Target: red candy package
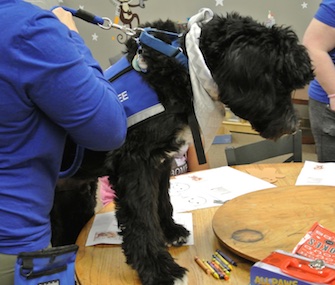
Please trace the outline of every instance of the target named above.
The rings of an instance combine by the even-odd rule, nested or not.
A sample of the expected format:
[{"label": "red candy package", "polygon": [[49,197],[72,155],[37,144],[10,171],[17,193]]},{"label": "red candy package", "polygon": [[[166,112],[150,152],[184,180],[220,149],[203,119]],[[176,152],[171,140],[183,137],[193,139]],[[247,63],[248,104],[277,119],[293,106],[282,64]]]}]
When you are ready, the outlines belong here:
[{"label": "red candy package", "polygon": [[293,253],[301,255],[314,260],[320,259],[327,263],[331,265],[335,265],[335,233],[323,227],[323,226],[316,222],[296,246],[293,251]]}]

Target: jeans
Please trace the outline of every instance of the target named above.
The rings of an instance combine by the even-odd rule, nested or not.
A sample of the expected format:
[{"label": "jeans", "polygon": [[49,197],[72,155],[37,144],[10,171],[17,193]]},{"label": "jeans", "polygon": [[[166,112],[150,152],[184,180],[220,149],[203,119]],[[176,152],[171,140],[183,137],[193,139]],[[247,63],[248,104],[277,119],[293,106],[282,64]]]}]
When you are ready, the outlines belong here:
[{"label": "jeans", "polygon": [[309,101],[309,117],[311,125],[311,128],[315,143],[318,161],[321,162],[335,162],[335,111],[331,110],[327,104],[316,101],[310,98]]}]

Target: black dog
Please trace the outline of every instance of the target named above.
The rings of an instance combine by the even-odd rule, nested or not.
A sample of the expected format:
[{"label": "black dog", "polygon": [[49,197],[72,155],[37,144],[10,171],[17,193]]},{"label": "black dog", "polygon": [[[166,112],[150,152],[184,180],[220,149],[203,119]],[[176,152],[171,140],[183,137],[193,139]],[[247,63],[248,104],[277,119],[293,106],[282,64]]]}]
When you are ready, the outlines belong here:
[{"label": "black dog", "polygon": [[[190,142],[188,115],[193,111],[193,94],[188,70],[173,57],[169,57],[141,43],[143,57],[147,66],[147,72],[140,75],[156,92],[166,111],[129,129],[125,144],[121,148],[106,154],[93,154],[89,150],[83,162],[79,174],[72,177],[72,181],[78,181],[78,186],[71,185],[79,191],[62,191],[66,183],[58,185],[57,199],[53,211],[54,217],[62,211],[69,218],[80,214],[70,214],[71,210],[87,208],[88,216],[93,214],[94,203],[76,206],[83,179],[93,179],[107,174],[116,192],[116,213],[123,241],[122,247],[128,263],[137,271],[143,284],[149,285],[166,284],[186,284],[186,269],[179,266],[167,251],[167,245],[181,246],[187,239],[189,232],[182,226],[175,223],[172,218],[172,207],[168,194],[172,156],[185,144]],[[233,13],[225,17],[215,15],[213,19],[202,25],[199,47],[219,91],[219,100],[227,106],[238,116],[250,122],[254,129],[266,138],[275,139],[284,134],[295,132],[299,126],[291,100],[291,94],[293,90],[304,87],[313,77],[310,60],[304,47],[299,44],[296,34],[289,28],[277,27],[268,28],[250,18]],[[156,28],[160,30],[176,32],[176,26],[170,21],[159,21],[143,26]],[[139,43],[131,39],[127,43],[127,58],[130,63],[138,51]],[[166,34],[157,32],[152,35],[170,44],[171,39]],[[59,241],[57,233],[62,225],[53,228],[54,237],[53,244],[58,245],[66,241]],[[181,39],[181,49],[185,52],[185,34]],[[65,200],[69,207],[63,208],[59,203]],[[74,238],[78,233],[77,229],[71,240],[65,242],[74,242]],[[65,232],[70,232],[74,229],[69,225]],[[87,180],[90,188],[94,190],[91,181]],[[81,227],[83,223],[75,222]],[[66,156],[65,161],[70,159]]]}]

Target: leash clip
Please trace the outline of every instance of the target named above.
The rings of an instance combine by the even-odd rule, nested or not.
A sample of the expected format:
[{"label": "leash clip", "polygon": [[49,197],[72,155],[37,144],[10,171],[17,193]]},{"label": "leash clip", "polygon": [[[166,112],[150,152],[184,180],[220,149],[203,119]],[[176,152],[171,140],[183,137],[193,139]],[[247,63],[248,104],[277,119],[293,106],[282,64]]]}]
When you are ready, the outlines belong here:
[{"label": "leash clip", "polygon": [[103,23],[102,24],[98,23],[96,24],[101,28],[107,30],[111,29],[113,27],[113,23],[111,19],[106,17],[102,17],[103,21]]},{"label": "leash clip", "polygon": [[[105,30],[110,30],[111,28],[115,28],[120,30],[126,34],[127,35],[132,37],[136,35],[137,30],[140,30],[140,28],[132,29],[128,27],[119,25],[114,23],[113,22],[110,18],[106,17],[100,17],[93,14],[87,11],[81,9],[77,10],[68,7],[62,6],[60,6],[61,7],[65,10],[69,12],[74,16],[83,20],[90,23],[98,25],[101,28]],[[56,8],[59,6],[56,6],[51,9],[51,11]]]},{"label": "leash clip", "polygon": [[124,33],[129,36],[134,37],[136,34],[138,30],[143,30],[140,28],[135,28],[133,29],[126,26],[122,26],[114,23],[108,18],[103,18],[109,21],[109,25],[107,26],[102,26],[102,28],[107,29],[115,28],[122,31]]}]

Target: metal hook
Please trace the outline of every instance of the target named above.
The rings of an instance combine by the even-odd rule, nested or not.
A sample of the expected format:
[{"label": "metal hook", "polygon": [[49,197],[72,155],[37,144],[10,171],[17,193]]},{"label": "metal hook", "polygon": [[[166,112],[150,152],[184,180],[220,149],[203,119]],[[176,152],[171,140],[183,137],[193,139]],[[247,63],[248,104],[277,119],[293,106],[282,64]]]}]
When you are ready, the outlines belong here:
[{"label": "metal hook", "polygon": [[[113,28],[115,28],[123,32],[127,35],[132,37],[136,35],[137,27],[136,29],[132,29],[128,27],[119,25],[112,22],[109,18],[103,16],[104,24],[98,24],[98,26],[102,28],[107,30]],[[106,24],[107,22],[107,26]]]},{"label": "metal hook", "polygon": [[[144,30],[140,28],[134,28],[134,29],[124,26],[119,25],[114,23],[113,22],[110,18],[106,17],[99,17],[92,14],[82,9],[76,10],[68,7],[62,6],[62,8],[69,12],[74,16],[91,23],[96,24],[101,28],[105,30],[110,30],[111,28],[115,28],[120,30],[126,34],[127,35],[133,37],[135,36],[138,30]],[[56,7],[52,8],[53,9]]]},{"label": "metal hook", "polygon": [[137,33],[138,31],[142,31],[140,32],[144,31],[144,29],[139,27],[131,28],[124,26],[119,26],[121,27],[120,29],[129,36],[134,37]]},{"label": "metal hook", "polygon": [[103,29],[108,30],[112,28],[113,27],[113,23],[112,20],[106,17],[102,17],[103,21],[104,20],[103,24],[98,23],[98,26]]}]

